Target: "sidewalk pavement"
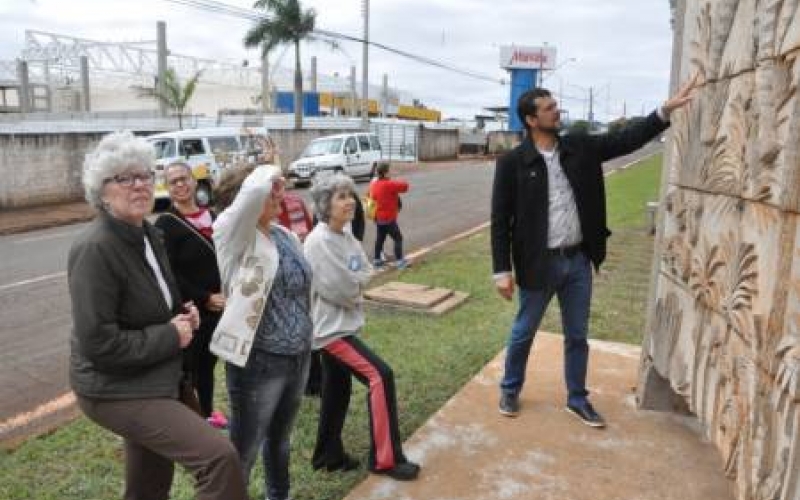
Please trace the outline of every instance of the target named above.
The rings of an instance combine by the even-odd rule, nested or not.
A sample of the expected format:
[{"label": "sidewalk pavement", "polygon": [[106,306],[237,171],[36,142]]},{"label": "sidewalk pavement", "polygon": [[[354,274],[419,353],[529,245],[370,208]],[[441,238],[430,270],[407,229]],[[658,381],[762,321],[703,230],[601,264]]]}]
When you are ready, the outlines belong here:
[{"label": "sidewalk pavement", "polygon": [[18,209],[0,210],[0,236],[65,225],[89,220],[94,217],[95,211],[84,201],[72,202]]},{"label": "sidewalk pavement", "polygon": [[521,396],[522,411],[518,418],[503,417],[497,412],[498,384],[503,368],[503,354],[489,363],[406,442],[407,456],[423,465],[420,477],[416,482],[402,483],[373,474],[349,494],[345,500],[495,500],[733,500],[732,484],[723,474],[723,464],[715,448],[703,439],[695,419],[666,413],[640,411],[635,408],[634,391],[640,350],[630,345],[593,341],[589,378],[593,405],[608,421],[606,430],[590,429],[564,410],[563,358],[561,336],[539,333],[528,367],[528,381]]}]

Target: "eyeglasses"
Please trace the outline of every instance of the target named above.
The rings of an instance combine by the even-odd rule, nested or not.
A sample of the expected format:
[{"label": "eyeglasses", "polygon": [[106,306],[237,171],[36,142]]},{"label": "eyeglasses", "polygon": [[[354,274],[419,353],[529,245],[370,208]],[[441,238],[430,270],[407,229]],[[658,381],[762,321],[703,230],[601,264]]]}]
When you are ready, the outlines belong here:
[{"label": "eyeglasses", "polygon": [[122,187],[128,188],[133,187],[137,179],[143,186],[149,186],[153,184],[155,175],[152,171],[148,172],[131,173],[123,174],[119,174],[104,180],[105,183],[114,182]]},{"label": "eyeglasses", "polygon": [[168,184],[171,186],[185,185],[189,183],[189,178],[185,176],[180,176],[182,177],[178,177],[168,180]]}]

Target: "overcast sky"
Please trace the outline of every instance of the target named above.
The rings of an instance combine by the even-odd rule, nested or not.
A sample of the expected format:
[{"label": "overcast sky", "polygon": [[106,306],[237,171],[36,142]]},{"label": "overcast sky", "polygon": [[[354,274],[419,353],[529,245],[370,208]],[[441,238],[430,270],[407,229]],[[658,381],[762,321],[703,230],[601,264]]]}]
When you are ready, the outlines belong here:
[{"label": "overcast sky", "polygon": [[[597,89],[596,116],[603,120],[622,115],[624,105],[628,116],[648,112],[667,97],[672,38],[668,0],[372,0],[370,7],[370,36],[371,40],[499,79],[508,76],[499,66],[500,45],[555,46],[560,69],[545,76],[545,85],[562,97],[562,104],[574,119],[585,115],[588,87]],[[16,59],[24,46],[24,30],[31,29],[106,41],[155,40],[155,21],[167,21],[169,47],[175,53],[234,61],[258,59],[257,51],[245,51],[241,41],[250,21],[198,10],[161,0],[0,0],[0,60]],[[371,47],[369,67],[371,83],[380,84],[383,73],[388,73],[390,84],[414,95],[428,106],[442,110],[445,116],[471,117],[484,107],[508,105],[509,87],[428,66]],[[361,11],[362,0],[303,0],[303,6],[317,10],[317,27],[359,37],[363,30]],[[312,54],[318,56],[318,71],[346,75],[354,62],[361,78],[361,45],[346,42],[343,53],[334,52],[319,43],[302,46],[304,67]],[[229,5],[251,7],[250,1],[225,0]],[[281,63],[286,66],[293,64],[292,52],[287,52]]]}]

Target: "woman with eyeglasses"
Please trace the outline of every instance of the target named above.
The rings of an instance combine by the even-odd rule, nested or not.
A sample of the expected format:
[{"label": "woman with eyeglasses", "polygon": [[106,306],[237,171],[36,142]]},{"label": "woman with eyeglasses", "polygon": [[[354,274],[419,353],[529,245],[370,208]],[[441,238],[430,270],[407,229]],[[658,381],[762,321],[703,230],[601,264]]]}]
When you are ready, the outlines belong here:
[{"label": "woman with eyeglasses", "polygon": [[209,349],[210,340],[225,305],[225,298],[221,291],[219,273],[212,236],[215,214],[207,208],[198,206],[196,199],[197,182],[189,165],[181,161],[165,166],[164,174],[171,203],[171,207],[156,220],[155,225],[163,231],[167,254],[179,289],[183,298],[192,300],[199,310],[201,323],[184,355],[184,368],[197,392],[201,413],[214,427],[223,428],[227,427],[227,420],[223,413],[213,410],[214,372],[217,358]]},{"label": "woman with eyeglasses", "polygon": [[182,302],[180,290],[172,273],[159,231],[145,220],[154,203],[153,182],[154,152],[151,145],[127,132],[107,135],[86,158],[83,170],[83,183],[87,199],[98,211],[97,217],[77,239],[70,250],[68,261],[68,282],[72,306],[73,326],[71,337],[70,382],[79,406],[88,418],[123,439],[125,456],[125,500],[164,500],[169,499],[175,461],[185,467],[196,478],[196,498],[204,500],[246,500],[247,496],[236,451],[228,439],[210,426],[179,399],[183,360],[182,349],[189,345],[200,321],[198,310],[191,302]]}]

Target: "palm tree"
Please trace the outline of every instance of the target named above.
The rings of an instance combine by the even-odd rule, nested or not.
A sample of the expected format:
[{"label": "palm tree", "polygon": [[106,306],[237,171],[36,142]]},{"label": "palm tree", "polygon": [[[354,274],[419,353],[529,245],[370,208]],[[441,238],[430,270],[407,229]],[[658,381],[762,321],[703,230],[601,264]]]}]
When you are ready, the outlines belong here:
[{"label": "palm tree", "polygon": [[184,112],[196,89],[202,70],[198,71],[187,81],[185,85],[182,85],[174,69],[170,67],[165,72],[163,86],[156,85],[156,88],[140,88],[140,97],[152,97],[163,103],[168,107],[176,111],[178,115],[179,127],[182,130],[182,119]]},{"label": "palm tree", "polygon": [[202,73],[202,69],[198,71],[182,86],[174,69],[169,67],[165,72],[164,77],[164,86],[160,89],[155,89],[154,96],[178,113],[179,129],[182,129],[182,119],[184,112],[196,89],[197,84]]},{"label": "palm tree", "polygon": [[254,3],[254,8],[263,10],[273,16],[260,19],[246,34],[244,40],[245,47],[250,48],[261,46],[263,61],[269,51],[282,44],[293,44],[295,51],[294,96],[295,129],[302,129],[303,105],[303,80],[300,59],[300,41],[315,39],[312,35],[315,26],[316,14],[314,9],[303,10],[299,0],[259,0]]}]

